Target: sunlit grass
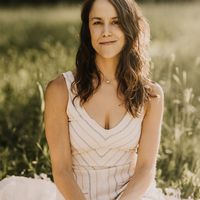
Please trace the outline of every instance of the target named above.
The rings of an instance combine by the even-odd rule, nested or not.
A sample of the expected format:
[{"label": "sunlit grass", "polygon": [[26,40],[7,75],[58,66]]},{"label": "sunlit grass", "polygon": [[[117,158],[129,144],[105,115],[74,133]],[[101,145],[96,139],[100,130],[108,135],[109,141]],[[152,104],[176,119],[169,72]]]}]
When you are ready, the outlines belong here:
[{"label": "sunlit grass", "polygon": [[31,23],[29,22],[48,23],[52,24],[57,23],[61,24],[69,22],[75,22],[80,21],[80,5],[73,6],[65,5],[61,5],[54,7],[50,6],[40,7],[30,7],[10,8],[0,8],[0,21],[1,23],[12,24],[22,22]]}]

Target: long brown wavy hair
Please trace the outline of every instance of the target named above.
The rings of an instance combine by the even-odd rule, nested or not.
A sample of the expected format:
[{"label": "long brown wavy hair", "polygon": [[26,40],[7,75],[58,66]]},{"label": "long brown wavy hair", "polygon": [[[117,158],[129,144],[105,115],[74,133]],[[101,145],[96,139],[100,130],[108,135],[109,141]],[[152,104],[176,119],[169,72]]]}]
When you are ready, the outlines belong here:
[{"label": "long brown wavy hair", "polygon": [[[155,97],[157,96],[152,94],[150,84],[152,82],[149,78],[149,63],[150,59],[147,52],[150,38],[149,27],[137,4],[132,0],[107,0],[115,7],[118,17],[120,26],[125,35],[125,44],[121,52],[120,57],[115,76],[118,82],[117,94],[121,93],[124,97],[124,101],[125,107],[129,113],[131,113],[133,117],[137,117],[141,110],[140,109],[150,97]],[[76,65],[74,77],[74,81],[72,84],[72,91],[76,94],[73,100],[74,103],[75,98],[79,97],[82,106],[91,97],[101,84],[101,79],[100,72],[95,62],[95,55],[96,53],[91,43],[91,39],[89,27],[89,14],[95,0],[85,0],[82,7],[81,17],[82,23],[80,33],[80,44],[76,56]],[[93,79],[97,79],[97,85],[93,84]]]}]

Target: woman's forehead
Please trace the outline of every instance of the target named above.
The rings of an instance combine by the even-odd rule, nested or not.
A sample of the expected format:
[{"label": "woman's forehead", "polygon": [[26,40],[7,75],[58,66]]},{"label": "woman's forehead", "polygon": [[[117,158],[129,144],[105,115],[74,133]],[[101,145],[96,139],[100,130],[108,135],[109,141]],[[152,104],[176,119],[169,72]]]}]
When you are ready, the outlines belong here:
[{"label": "woman's forehead", "polygon": [[92,18],[96,17],[99,18],[103,19],[104,18],[115,18],[117,17],[117,13],[113,5],[107,0],[96,0],[93,5],[90,12],[89,17]]}]

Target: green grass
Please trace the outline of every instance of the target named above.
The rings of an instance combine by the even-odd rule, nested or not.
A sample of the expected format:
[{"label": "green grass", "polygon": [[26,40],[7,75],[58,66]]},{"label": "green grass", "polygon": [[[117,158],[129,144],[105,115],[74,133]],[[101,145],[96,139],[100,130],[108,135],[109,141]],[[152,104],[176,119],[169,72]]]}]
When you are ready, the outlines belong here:
[{"label": "green grass", "polygon": [[[41,173],[47,173],[52,179],[48,149],[44,135],[43,112],[44,107],[43,92],[49,80],[55,78],[58,74],[74,67],[74,58],[78,44],[78,37],[80,21],[80,6],[74,7],[65,6],[32,8],[26,7],[11,9],[0,8],[0,130],[0,179],[13,174],[30,176]],[[162,188],[171,187],[180,189],[184,198],[192,197],[194,199],[200,199],[200,170],[198,142],[200,138],[200,112],[200,91],[198,78],[200,74],[200,57],[199,50],[200,42],[199,38],[200,28],[197,23],[200,19],[199,7],[200,3],[186,4],[143,4],[142,8],[149,21],[151,28],[151,42],[150,53],[152,57],[151,68],[152,78],[163,87],[165,94],[165,108],[160,149],[157,168],[157,183]]]}]

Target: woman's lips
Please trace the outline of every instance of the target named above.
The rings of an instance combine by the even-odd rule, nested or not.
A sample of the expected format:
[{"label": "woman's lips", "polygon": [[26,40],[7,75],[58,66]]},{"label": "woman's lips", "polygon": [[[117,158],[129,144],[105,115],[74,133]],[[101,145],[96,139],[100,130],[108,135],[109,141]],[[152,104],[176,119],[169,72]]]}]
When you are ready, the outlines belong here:
[{"label": "woman's lips", "polygon": [[110,45],[116,42],[117,41],[110,41],[106,42],[100,42],[100,45]]}]

